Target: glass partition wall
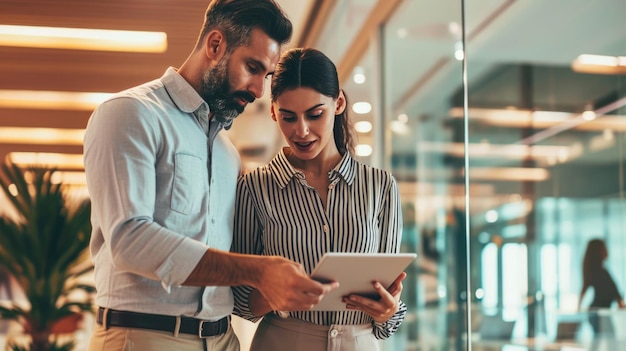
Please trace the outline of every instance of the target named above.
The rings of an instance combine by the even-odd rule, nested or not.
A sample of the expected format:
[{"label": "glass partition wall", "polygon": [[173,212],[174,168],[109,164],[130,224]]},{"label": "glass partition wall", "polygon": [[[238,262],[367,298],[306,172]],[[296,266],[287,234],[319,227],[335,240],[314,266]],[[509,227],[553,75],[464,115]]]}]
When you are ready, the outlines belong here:
[{"label": "glass partition wall", "polygon": [[[478,350],[501,351],[544,350],[619,350],[626,342],[626,309],[619,309],[617,300],[601,301],[615,288],[623,298],[626,287],[626,173],[626,29],[626,3],[622,0],[523,0],[391,0],[396,8],[376,26],[376,32],[368,31],[386,0],[338,0],[330,29],[322,38],[319,47],[330,52],[343,78],[342,83],[352,103],[369,102],[372,108],[365,113],[352,113],[353,120],[372,127],[359,129],[359,143],[372,148],[358,159],[393,172],[400,186],[404,225],[402,250],[419,253],[404,283],[403,299],[410,309],[399,332],[384,343],[384,350]],[[601,271],[591,274],[592,287],[583,291],[583,263],[588,244],[605,242],[607,249],[595,255]],[[345,64],[354,53],[344,39],[359,40],[356,34],[368,37],[369,45],[355,65]],[[338,30],[352,26],[362,30]]]},{"label": "glass partition wall", "polygon": [[400,185],[404,219],[403,250],[420,254],[404,283],[403,300],[409,306],[409,313],[398,334],[386,344],[388,350],[462,350],[465,344],[467,284],[465,222],[465,188],[463,180],[463,129],[448,117],[457,94],[463,91],[463,74],[462,18],[461,3],[457,0],[441,0],[436,2],[424,1],[403,1],[381,30],[382,43],[381,68],[384,85],[383,95],[389,166]]},{"label": "glass partition wall", "polygon": [[[470,258],[472,305],[477,312],[477,329],[471,334],[474,349],[508,345],[532,349],[619,350],[626,340],[626,310],[616,310],[617,301],[609,299],[613,281],[622,297],[626,288],[626,203],[624,197],[624,174],[626,110],[626,69],[610,63],[626,53],[626,24],[620,14],[626,13],[626,2],[608,0],[596,2],[562,0],[548,1],[497,1],[465,0],[465,26],[467,70],[467,115],[462,112],[463,96],[459,92],[453,99],[449,118],[460,132],[462,123],[467,126],[468,181],[470,185],[488,185],[494,190],[492,194],[470,196]],[[590,279],[598,285],[581,294],[583,285],[583,262],[587,245],[594,239],[605,241],[609,258],[595,257],[608,271],[607,276],[597,270]],[[594,61],[583,55],[598,55]]]},{"label": "glass partition wall", "polygon": [[[373,146],[386,148],[386,163],[400,183],[404,205],[404,250],[418,252],[419,258],[404,284],[403,300],[409,305],[409,314],[399,333],[385,344],[388,350],[616,350],[626,342],[626,310],[618,308],[618,301],[599,301],[615,286],[623,299],[626,283],[626,201],[624,194],[626,143],[626,68],[617,64],[618,56],[626,56],[626,2],[616,0],[584,1],[443,0],[439,1],[404,0],[388,21],[381,25],[379,63],[382,91],[385,144]],[[608,256],[598,261],[606,270],[591,275],[598,289],[590,288],[583,292],[583,262],[587,245],[596,238],[606,243]],[[592,57],[580,55],[601,55],[598,66],[584,62]]]}]

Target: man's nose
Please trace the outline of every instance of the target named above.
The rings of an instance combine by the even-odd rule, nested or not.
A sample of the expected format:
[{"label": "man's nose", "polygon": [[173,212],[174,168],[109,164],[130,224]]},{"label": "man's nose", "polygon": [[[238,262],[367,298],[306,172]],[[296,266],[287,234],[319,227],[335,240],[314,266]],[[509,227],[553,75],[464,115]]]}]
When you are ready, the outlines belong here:
[{"label": "man's nose", "polygon": [[254,95],[257,99],[262,97],[264,93],[266,80],[265,77],[255,77],[251,83],[248,89],[250,93]]}]

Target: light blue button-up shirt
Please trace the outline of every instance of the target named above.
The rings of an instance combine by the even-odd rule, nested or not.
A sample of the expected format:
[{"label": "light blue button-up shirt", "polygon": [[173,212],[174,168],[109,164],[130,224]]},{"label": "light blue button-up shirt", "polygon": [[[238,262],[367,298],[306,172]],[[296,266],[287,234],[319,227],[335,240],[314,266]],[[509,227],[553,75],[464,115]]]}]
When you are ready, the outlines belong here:
[{"label": "light blue button-up shirt", "polygon": [[236,185],[241,169],[239,154],[227,137],[219,132],[223,126],[209,117],[209,106],[174,68],[169,68],[161,78],[119,93],[98,107],[89,120],[84,141],[84,158],[88,189],[92,204],[92,236],[90,249],[95,267],[96,303],[100,306],[119,310],[170,315],[183,315],[212,320],[231,314],[233,307],[233,298],[230,287],[199,287],[181,286],[209,247],[228,251],[231,246]]}]

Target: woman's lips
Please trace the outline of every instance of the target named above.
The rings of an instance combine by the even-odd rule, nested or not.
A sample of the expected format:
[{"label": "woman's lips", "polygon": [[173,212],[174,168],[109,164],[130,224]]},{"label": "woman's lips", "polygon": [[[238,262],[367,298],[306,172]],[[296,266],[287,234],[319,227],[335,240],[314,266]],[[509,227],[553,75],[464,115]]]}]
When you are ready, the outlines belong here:
[{"label": "woman's lips", "polygon": [[315,142],[316,141],[312,141],[308,142],[294,142],[294,146],[299,150],[305,152],[305,151],[309,151],[313,146]]}]

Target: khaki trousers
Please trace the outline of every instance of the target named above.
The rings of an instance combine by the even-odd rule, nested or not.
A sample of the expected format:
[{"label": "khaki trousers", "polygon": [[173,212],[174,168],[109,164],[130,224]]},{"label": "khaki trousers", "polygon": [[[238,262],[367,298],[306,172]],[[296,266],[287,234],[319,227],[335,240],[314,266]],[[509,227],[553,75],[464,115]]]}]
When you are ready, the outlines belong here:
[{"label": "khaki trousers", "polygon": [[381,351],[380,342],[374,337],[371,324],[355,325],[340,325],[322,326],[292,318],[283,318],[273,315],[266,315],[260,323],[251,344],[250,351],[351,351]]},{"label": "khaki trousers", "polygon": [[239,341],[230,325],[227,332],[224,334],[203,339],[195,335],[187,334],[180,334],[176,336],[171,333],[151,330],[111,327],[107,331],[103,326],[96,324],[95,328],[90,340],[88,351],[197,351],[240,351]]}]

